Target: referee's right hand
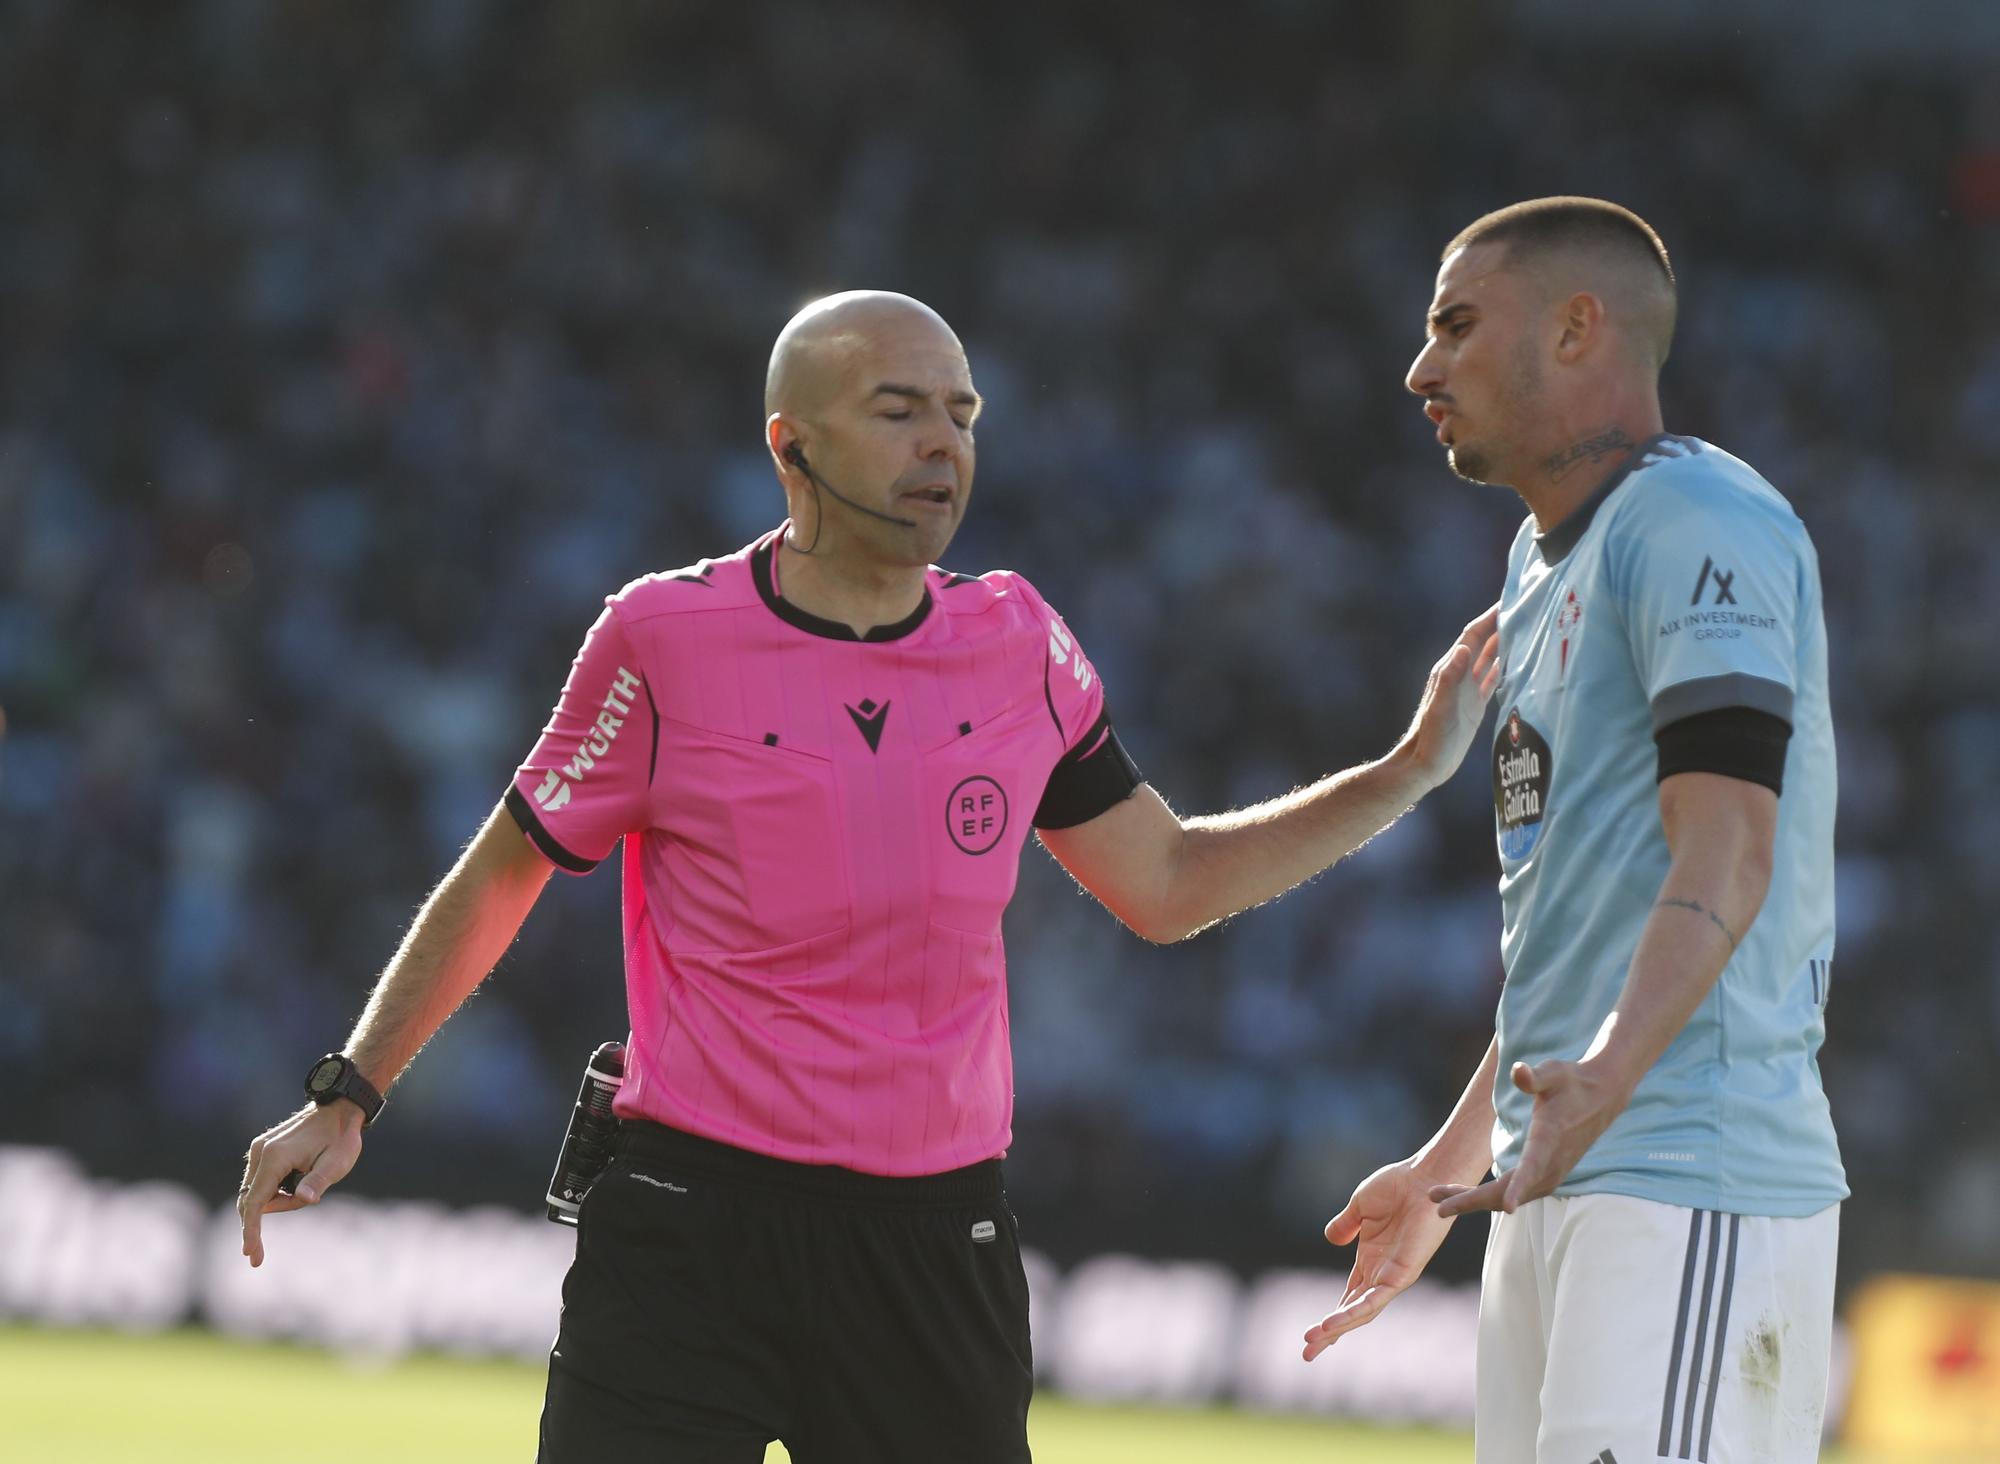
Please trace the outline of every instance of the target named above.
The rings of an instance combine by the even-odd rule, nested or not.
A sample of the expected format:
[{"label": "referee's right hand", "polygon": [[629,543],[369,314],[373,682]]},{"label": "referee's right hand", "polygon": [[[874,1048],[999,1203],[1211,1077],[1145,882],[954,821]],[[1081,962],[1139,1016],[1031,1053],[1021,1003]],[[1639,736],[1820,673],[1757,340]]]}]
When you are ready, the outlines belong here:
[{"label": "referee's right hand", "polygon": [[[289,1212],[318,1202],[329,1188],[349,1174],[361,1151],[364,1115],[356,1104],[339,1099],[324,1106],[310,1104],[256,1138],[250,1146],[236,1205],[242,1225],[242,1252],[256,1268],[265,1259],[260,1225],[265,1214]],[[292,1194],[280,1189],[287,1176],[296,1171],[304,1174]]]},{"label": "referee's right hand", "polygon": [[1499,606],[1497,602],[1464,628],[1459,637],[1432,668],[1418,709],[1399,747],[1408,749],[1429,788],[1438,787],[1456,772],[1484,720],[1486,708],[1504,669],[1498,632]]}]

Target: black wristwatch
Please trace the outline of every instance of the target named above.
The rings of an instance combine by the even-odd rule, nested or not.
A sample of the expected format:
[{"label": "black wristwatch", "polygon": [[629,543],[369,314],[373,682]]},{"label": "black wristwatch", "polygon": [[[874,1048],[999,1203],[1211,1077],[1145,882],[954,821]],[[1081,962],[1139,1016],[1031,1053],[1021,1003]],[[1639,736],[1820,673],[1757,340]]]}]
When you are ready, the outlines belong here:
[{"label": "black wristwatch", "polygon": [[352,1060],[343,1053],[335,1052],[322,1057],[310,1069],[304,1084],[305,1095],[317,1105],[323,1106],[340,1098],[347,1098],[356,1104],[364,1113],[364,1127],[371,1126],[385,1105],[385,1099],[362,1075]]}]

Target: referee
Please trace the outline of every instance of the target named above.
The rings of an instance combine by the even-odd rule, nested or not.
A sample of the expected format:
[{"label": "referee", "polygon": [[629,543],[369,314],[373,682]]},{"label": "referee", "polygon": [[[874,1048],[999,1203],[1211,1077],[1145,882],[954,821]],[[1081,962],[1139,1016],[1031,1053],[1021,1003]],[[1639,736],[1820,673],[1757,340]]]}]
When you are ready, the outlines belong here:
[{"label": "referee", "polygon": [[[1032,1379],[1027,1287],[1001,1177],[1013,1101],[1001,925],[1029,830],[1118,918],[1149,941],[1175,941],[1309,879],[1382,829],[1458,766],[1489,700],[1497,642],[1489,611],[1435,665],[1412,727],[1388,755],[1261,806],[1184,821],[1142,779],[1114,729],[1102,684],[1073,633],[1023,577],[1003,570],[973,577],[935,569],[969,505],[980,403],[961,344],[937,314],[907,296],[853,291],[809,305],[779,335],[767,375],[764,437],[791,511],[786,523],[735,553],[635,581],[611,597],[584,641],[552,717],[502,801],[416,918],[343,1049],[313,1067],[307,1106],[251,1143],[239,1204],[245,1256],[262,1263],[262,1215],[315,1203],[353,1168],[384,1091],[502,954],[555,868],[584,874],[621,844],[629,1035],[620,1150],[583,1205],[541,1424],[541,1460],[758,1461],[775,1437],[801,1462],[1024,1460]],[[278,1190],[289,1170],[306,1171],[294,1198]]]}]

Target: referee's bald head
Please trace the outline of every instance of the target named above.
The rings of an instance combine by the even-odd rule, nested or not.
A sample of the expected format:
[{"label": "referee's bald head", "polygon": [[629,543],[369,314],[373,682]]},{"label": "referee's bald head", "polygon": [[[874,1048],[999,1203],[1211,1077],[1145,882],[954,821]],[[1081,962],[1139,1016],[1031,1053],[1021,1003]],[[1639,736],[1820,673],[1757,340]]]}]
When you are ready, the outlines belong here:
[{"label": "referee's bald head", "polygon": [[932,308],[907,295],[887,291],[855,290],[825,296],[808,304],[789,321],[776,339],[767,370],[764,404],[766,419],[778,412],[812,416],[856,356],[882,345],[889,336],[900,336],[944,347],[963,361],[964,349],[949,325]]},{"label": "referee's bald head", "polygon": [[1555,196],[1521,202],[1489,213],[1466,227],[1446,245],[1440,257],[1447,260],[1458,251],[1493,246],[1501,251],[1501,265],[1529,277],[1548,300],[1579,292],[1591,293],[1603,301],[1636,360],[1658,372],[1670,353],[1677,315],[1677,284],[1667,249],[1657,233],[1633,211],[1606,200],[1576,196]]}]

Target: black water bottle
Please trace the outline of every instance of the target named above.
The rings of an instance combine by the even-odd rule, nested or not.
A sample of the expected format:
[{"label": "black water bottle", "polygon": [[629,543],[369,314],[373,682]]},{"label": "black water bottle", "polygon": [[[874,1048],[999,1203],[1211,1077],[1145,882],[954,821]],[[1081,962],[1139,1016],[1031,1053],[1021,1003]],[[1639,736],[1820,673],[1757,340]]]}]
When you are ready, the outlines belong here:
[{"label": "black water bottle", "polygon": [[610,1159],[619,1124],[611,1106],[624,1078],[625,1046],[614,1040],[600,1045],[589,1060],[546,1198],[548,1220],[576,1226],[582,1201]]}]

